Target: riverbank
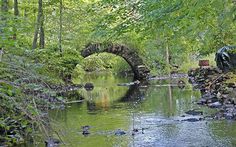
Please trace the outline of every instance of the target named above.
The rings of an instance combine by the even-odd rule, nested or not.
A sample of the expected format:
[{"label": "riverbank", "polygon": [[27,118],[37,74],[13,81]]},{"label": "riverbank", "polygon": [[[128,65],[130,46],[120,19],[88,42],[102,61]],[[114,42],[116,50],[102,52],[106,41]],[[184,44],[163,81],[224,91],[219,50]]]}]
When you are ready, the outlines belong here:
[{"label": "riverbank", "polygon": [[214,119],[223,119],[236,120],[236,91],[235,76],[234,74],[230,72],[228,73],[224,73],[220,70],[214,67],[209,67],[207,68],[197,68],[189,70],[188,74],[189,76],[189,82],[193,84],[194,88],[199,89],[201,92],[201,98],[197,103],[197,104],[202,105],[204,105],[208,107],[213,108],[218,110],[216,114],[214,115]]},{"label": "riverbank", "polygon": [[[41,56],[41,58],[33,53],[24,52],[20,52],[12,54],[5,54],[0,64],[0,96],[1,100],[0,107],[0,146],[13,146],[25,142],[25,138],[31,136],[36,132],[40,131],[44,136],[45,140],[49,137],[46,129],[45,128],[48,124],[48,110],[55,109],[64,109],[66,103],[71,100],[65,98],[68,91],[82,88],[82,85],[75,85],[70,82],[70,75],[67,73],[72,73],[73,67],[78,63],[64,64],[56,64],[59,62],[51,62],[60,59],[63,63],[67,61],[64,56],[60,58],[47,59],[45,56]],[[49,58],[50,54],[44,53],[48,58]]]}]

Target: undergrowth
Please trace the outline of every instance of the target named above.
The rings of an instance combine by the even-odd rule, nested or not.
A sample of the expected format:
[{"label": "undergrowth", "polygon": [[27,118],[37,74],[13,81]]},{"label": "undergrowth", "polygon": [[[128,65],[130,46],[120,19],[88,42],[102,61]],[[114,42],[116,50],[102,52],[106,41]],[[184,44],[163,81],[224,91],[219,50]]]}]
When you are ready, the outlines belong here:
[{"label": "undergrowth", "polygon": [[79,63],[80,58],[74,51],[65,51],[62,56],[60,53],[56,53],[51,50],[43,50],[27,51],[25,52],[18,51],[20,52],[14,54],[10,53],[6,53],[0,63],[0,97],[1,101],[0,106],[0,146],[12,146],[23,142],[26,137],[34,131],[41,131],[45,138],[49,138],[46,126],[48,125],[47,116],[48,110],[50,109],[63,107],[66,100],[60,92],[63,88],[65,82],[69,82],[71,74],[75,66]]}]

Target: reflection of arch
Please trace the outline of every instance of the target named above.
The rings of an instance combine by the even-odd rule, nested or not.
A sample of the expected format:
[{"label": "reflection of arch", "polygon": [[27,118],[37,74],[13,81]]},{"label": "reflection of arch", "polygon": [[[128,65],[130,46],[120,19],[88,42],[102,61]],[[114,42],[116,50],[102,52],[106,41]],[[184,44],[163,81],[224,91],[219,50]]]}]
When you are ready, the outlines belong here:
[{"label": "reflection of arch", "polygon": [[[145,96],[146,94],[146,90],[147,92],[148,87],[140,87],[140,85],[131,85],[127,91],[126,91],[125,95],[119,98],[118,102],[141,102]],[[91,112],[93,112],[97,110],[102,109],[108,110],[110,106],[109,107],[105,106],[107,107],[101,107],[101,105],[98,105],[94,100],[93,102],[92,98],[89,98],[86,102],[88,111]]]},{"label": "reflection of arch", "polygon": [[85,49],[81,51],[81,55],[84,57],[87,57],[95,53],[107,52],[110,53],[120,56],[125,59],[130,66],[131,66],[132,70],[134,73],[134,78],[140,80],[146,79],[150,71],[145,65],[143,62],[143,61],[136,52],[123,45],[118,45],[110,43],[105,45],[100,43],[96,43],[98,44],[91,44],[87,45]]},{"label": "reflection of arch", "polygon": [[137,85],[132,85],[132,87],[131,85],[126,93],[119,101],[123,102],[136,101],[141,101],[144,97],[148,88],[149,87],[141,87]]}]

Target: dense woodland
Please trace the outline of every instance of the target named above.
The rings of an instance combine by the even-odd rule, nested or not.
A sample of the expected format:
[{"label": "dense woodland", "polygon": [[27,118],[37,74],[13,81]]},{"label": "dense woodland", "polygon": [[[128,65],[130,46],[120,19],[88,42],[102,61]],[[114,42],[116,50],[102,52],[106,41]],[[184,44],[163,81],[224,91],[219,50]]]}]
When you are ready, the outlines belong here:
[{"label": "dense woodland", "polygon": [[232,0],[144,0],[28,0],[1,0],[0,21],[0,96],[1,100],[0,109],[0,145],[11,145],[23,142],[26,136],[38,130],[44,132],[46,122],[43,113],[54,107],[52,103],[67,102],[63,97],[57,95],[57,91],[66,84],[72,84],[73,76],[79,76],[87,71],[108,71],[114,73],[131,70],[129,66],[121,57],[105,53],[101,54],[93,55],[85,59],[81,56],[80,52],[89,43],[111,42],[125,45],[135,50],[144,60],[146,64],[151,70],[152,74],[163,74],[170,69],[182,72],[186,72],[199,59],[216,52],[216,50],[225,45],[235,45],[236,39],[236,2]]}]

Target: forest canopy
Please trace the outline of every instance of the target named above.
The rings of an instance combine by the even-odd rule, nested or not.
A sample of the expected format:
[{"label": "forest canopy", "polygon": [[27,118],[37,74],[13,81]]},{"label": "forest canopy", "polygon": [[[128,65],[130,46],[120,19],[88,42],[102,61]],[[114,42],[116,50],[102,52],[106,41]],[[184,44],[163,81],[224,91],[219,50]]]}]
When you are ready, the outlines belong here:
[{"label": "forest canopy", "polygon": [[[41,1],[31,0],[12,1],[8,0],[2,0],[1,9],[1,43],[8,50],[13,47],[26,47],[31,48],[33,43],[33,39],[38,30],[39,38],[44,39],[45,44],[45,48],[53,48],[59,51],[62,45],[64,50],[81,50],[88,42],[102,42],[107,41],[120,42],[129,45],[138,49],[141,54],[147,54],[146,58],[151,56],[152,59],[159,58],[154,56],[160,55],[164,48],[168,45],[173,55],[181,52],[185,54],[198,53],[204,55],[214,52],[219,48],[225,45],[233,45],[235,41],[235,33],[236,8],[234,0],[221,1],[221,0],[200,1],[194,0],[176,0],[172,1],[160,0],[132,0],[128,1],[118,0],[99,0],[95,1],[82,0],[78,1],[74,0],[55,0]],[[15,34],[18,34],[15,40],[8,39]],[[44,48],[42,39],[41,44],[34,47]]]}]

